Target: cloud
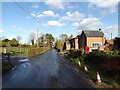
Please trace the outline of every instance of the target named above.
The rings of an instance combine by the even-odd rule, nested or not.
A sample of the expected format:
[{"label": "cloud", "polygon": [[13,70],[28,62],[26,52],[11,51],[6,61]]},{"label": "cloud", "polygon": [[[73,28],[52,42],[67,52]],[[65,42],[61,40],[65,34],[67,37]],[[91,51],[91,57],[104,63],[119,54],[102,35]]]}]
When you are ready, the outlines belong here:
[{"label": "cloud", "polygon": [[58,21],[53,21],[55,20],[47,22],[47,24],[41,24],[44,26],[59,26],[59,27],[67,25],[65,23],[61,23]]},{"label": "cloud", "polygon": [[4,32],[4,30],[0,30],[0,33]]},{"label": "cloud", "polygon": [[105,36],[107,39],[111,39],[111,34],[112,32],[112,36],[113,38],[118,36],[118,25],[112,25],[107,27],[106,27],[103,29],[105,34]]},{"label": "cloud", "polygon": [[76,11],[72,13],[70,12],[66,12],[66,16],[61,17],[61,20],[67,20],[76,21],[80,21],[82,18],[83,20],[83,18],[85,15],[81,13],[80,13],[77,11]]},{"label": "cloud", "polygon": [[109,0],[89,0],[91,8],[94,4],[95,5],[98,7],[104,8],[108,8],[113,7],[117,5],[119,0],[113,0],[115,1]]},{"label": "cloud", "polygon": [[31,16],[36,17],[37,15],[33,13],[32,12]]},{"label": "cloud", "polygon": [[78,27],[79,25],[79,23],[73,23],[72,26]]},{"label": "cloud", "polygon": [[39,5],[38,4],[34,4],[33,3],[32,8],[39,8]]},{"label": "cloud", "polygon": [[10,26],[16,30],[19,30],[22,31],[20,30],[24,31],[24,29],[20,27],[18,27],[15,25]]},{"label": "cloud", "polygon": [[118,3],[119,0],[113,0],[115,1],[111,0],[89,0],[89,4],[88,7],[90,8],[94,6],[95,4],[95,6],[100,8],[107,9],[107,10],[100,11],[100,14],[103,15],[107,15],[108,12],[108,14],[111,13],[115,13],[117,11],[117,7]]},{"label": "cloud", "polygon": [[72,26],[77,27],[77,29],[93,29],[91,30],[95,29],[100,28],[101,24],[102,25],[104,24],[98,19],[100,18],[91,17],[93,18],[84,18],[80,23],[76,23],[78,22],[72,24]]},{"label": "cloud", "polygon": [[32,12],[31,16],[36,17],[59,17],[59,15],[54,13],[52,10],[47,10],[49,11],[44,11],[41,13],[40,13],[37,15],[33,13]]},{"label": "cloud", "polygon": [[47,5],[51,8],[54,9],[64,9],[64,3],[62,1],[64,0],[46,0],[45,3]]},{"label": "cloud", "polygon": [[28,16],[26,18],[28,19],[32,17]]},{"label": "cloud", "polygon": [[54,13],[53,11],[49,10],[47,11],[43,11],[42,14],[38,15],[38,17],[58,17],[59,15]]}]

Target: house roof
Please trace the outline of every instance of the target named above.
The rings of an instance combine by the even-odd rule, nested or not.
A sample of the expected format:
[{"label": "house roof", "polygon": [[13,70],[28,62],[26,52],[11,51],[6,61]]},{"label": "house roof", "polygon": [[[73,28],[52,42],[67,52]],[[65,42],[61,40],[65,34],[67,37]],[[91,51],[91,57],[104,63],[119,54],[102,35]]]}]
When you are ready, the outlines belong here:
[{"label": "house roof", "polygon": [[114,39],[111,40],[110,40],[105,41],[109,44],[114,44],[113,40],[114,42]]},{"label": "house roof", "polygon": [[87,38],[88,37],[103,37],[104,35],[104,33],[100,31],[94,30],[83,30],[83,31]]},{"label": "house roof", "polygon": [[69,37],[65,40],[69,40],[73,39],[73,37]]}]

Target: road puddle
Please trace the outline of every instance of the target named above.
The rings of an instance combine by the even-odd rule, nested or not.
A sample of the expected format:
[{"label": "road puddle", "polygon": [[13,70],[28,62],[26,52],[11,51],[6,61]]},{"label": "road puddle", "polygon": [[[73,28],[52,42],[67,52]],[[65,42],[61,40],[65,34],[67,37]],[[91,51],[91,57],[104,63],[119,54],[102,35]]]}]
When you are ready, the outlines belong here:
[{"label": "road puddle", "polygon": [[19,60],[19,62],[26,62],[30,60],[28,59],[23,59]]}]

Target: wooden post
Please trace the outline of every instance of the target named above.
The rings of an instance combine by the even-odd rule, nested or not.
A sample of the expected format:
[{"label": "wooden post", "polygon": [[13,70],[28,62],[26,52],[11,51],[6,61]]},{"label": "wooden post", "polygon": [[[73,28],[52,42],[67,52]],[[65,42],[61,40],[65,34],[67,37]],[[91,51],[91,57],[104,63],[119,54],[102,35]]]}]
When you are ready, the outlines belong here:
[{"label": "wooden post", "polygon": [[8,61],[10,64],[10,54],[8,52]]},{"label": "wooden post", "polygon": [[7,53],[6,47],[5,49],[4,47],[3,53]]}]

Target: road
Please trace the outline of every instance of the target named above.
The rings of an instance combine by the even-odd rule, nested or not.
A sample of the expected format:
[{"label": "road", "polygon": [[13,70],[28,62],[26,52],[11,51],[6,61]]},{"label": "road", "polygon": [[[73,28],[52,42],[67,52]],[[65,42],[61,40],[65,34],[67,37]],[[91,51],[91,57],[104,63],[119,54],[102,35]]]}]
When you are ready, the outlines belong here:
[{"label": "road", "polygon": [[74,70],[72,65],[68,62],[65,61],[62,57],[58,55],[55,49],[50,49],[52,50],[49,50],[43,54],[36,57],[31,61],[29,61],[17,66],[14,70],[12,70],[8,73],[4,74],[2,79],[3,81],[3,88],[92,88],[92,86],[88,84],[86,78],[79,73]]}]

